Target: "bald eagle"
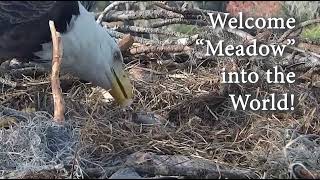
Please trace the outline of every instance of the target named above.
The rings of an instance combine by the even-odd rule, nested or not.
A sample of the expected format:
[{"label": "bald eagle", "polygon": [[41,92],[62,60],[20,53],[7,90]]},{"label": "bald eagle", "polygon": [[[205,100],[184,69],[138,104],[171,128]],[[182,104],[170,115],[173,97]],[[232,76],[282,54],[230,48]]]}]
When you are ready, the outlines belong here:
[{"label": "bald eagle", "polygon": [[123,58],[120,50],[115,40],[107,32],[104,28],[95,21],[94,14],[90,12],[78,1],[0,1],[0,64],[7,59],[16,58],[22,61],[27,62],[31,61],[42,65],[50,71],[52,55],[52,46],[51,35],[49,25],[50,20],[54,21],[56,28],[61,34],[61,38],[63,49],[63,54],[61,68],[61,72],[69,73],[102,88],[110,91],[110,93],[120,105],[126,105],[130,104],[132,97],[132,86],[126,73],[123,66]]}]

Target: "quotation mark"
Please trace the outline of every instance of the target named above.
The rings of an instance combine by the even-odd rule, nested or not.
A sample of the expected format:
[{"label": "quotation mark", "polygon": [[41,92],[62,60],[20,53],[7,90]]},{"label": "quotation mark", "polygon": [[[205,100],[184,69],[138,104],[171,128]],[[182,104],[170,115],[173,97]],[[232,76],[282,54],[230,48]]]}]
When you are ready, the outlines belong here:
[{"label": "quotation mark", "polygon": [[287,45],[294,45],[295,43],[295,39],[287,39]]},{"label": "quotation mark", "polygon": [[204,43],[205,39],[197,39],[196,41],[196,45],[204,45]]}]

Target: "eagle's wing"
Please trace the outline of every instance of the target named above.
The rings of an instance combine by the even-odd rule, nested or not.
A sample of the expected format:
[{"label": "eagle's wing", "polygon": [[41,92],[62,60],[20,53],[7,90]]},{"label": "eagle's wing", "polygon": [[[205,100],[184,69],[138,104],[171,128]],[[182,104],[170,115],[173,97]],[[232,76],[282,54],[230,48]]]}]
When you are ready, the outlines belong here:
[{"label": "eagle's wing", "polygon": [[28,22],[40,17],[46,14],[55,6],[57,2],[55,1],[0,1],[0,26],[3,26],[8,24],[8,23],[12,25],[22,23]]},{"label": "eagle's wing", "polygon": [[78,1],[0,1],[0,58],[8,58],[17,57],[15,58],[29,57],[33,57],[33,52],[41,50],[40,44],[50,41],[51,37],[48,22],[51,20],[55,21],[56,27],[59,32],[62,32],[66,29],[67,21],[72,17],[73,13],[77,14],[78,6]]}]

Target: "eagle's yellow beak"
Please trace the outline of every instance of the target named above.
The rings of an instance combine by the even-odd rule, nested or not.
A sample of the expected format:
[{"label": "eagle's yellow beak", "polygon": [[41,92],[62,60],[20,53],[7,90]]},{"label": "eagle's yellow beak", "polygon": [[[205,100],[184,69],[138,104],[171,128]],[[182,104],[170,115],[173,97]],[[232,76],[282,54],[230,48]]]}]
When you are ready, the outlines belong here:
[{"label": "eagle's yellow beak", "polygon": [[110,93],[118,104],[122,106],[129,106],[132,102],[133,92],[132,83],[131,85],[130,80],[127,73],[124,70],[122,63],[115,63],[113,67],[111,67],[111,72],[113,76],[112,79],[112,86],[110,92],[109,90]]}]

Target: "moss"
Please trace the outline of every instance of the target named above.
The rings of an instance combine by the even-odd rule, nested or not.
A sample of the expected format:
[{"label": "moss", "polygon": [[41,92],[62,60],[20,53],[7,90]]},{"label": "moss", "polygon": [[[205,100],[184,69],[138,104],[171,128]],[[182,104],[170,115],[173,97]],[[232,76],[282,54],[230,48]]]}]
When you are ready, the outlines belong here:
[{"label": "moss", "polygon": [[302,35],[303,38],[307,38],[307,39],[320,41],[320,25],[314,25],[312,26],[311,26],[307,28],[304,29],[301,35]]}]

